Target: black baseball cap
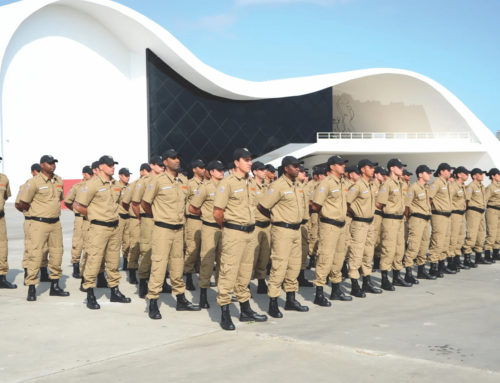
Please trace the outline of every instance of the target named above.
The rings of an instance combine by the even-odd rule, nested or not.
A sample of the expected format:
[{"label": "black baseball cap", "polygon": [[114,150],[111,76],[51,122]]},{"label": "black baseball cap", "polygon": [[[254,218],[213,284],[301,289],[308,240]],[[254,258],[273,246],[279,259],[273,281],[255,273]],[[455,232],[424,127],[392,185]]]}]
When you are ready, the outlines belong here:
[{"label": "black baseball cap", "polygon": [[494,175],[500,174],[500,170],[497,168],[494,168],[490,169],[490,171],[485,174],[490,177]]},{"label": "black baseball cap", "polygon": [[393,159],[389,160],[389,161],[387,165],[388,170],[389,169],[394,166],[399,167],[406,167],[407,165],[402,163],[400,159]]},{"label": "black baseball cap", "polygon": [[313,175],[316,175],[325,174],[325,170],[326,172],[325,168],[323,168],[319,167],[321,168],[317,168],[313,171]]},{"label": "black baseball cap", "polygon": [[361,169],[366,166],[371,166],[373,167],[378,166],[378,163],[372,161],[368,159],[361,159],[358,164],[358,168]]},{"label": "black baseball cap", "polygon": [[121,175],[130,176],[132,173],[131,174],[128,168],[121,168],[119,171],[119,175]]},{"label": "black baseball cap", "polygon": [[262,170],[266,169],[266,167],[262,162],[258,161],[257,161],[253,163],[251,169],[253,173],[256,170]]},{"label": "black baseball cap", "polygon": [[221,161],[215,160],[211,161],[210,161],[207,166],[207,170],[224,170],[225,168]]},{"label": "black baseball cap", "polygon": [[35,163],[35,165],[34,163],[31,167],[31,171],[36,171],[40,172],[42,170],[40,164]]},{"label": "black baseball cap", "polygon": [[230,162],[227,166],[227,168],[228,170],[236,168],[235,167],[235,166],[234,162]]},{"label": "black baseball cap", "polygon": [[454,175],[459,175],[457,174],[463,173],[469,175],[470,173],[470,171],[463,166],[461,166],[457,167],[454,171]]},{"label": "black baseball cap", "polygon": [[298,165],[303,164],[303,161],[300,161],[296,158],[292,156],[285,156],[282,160],[282,165],[280,166],[284,167],[288,165]]},{"label": "black baseball cap", "polygon": [[351,165],[347,167],[346,166],[345,173],[352,173],[361,174],[361,173],[359,169],[356,165]]},{"label": "black baseball cap", "polygon": [[408,171],[409,170],[404,169],[403,171],[403,175],[411,176],[414,174]]},{"label": "black baseball cap", "polygon": [[478,168],[473,168],[475,169],[472,169],[470,173],[472,177],[473,176],[476,174],[485,174],[486,172]]},{"label": "black baseball cap", "polygon": [[40,160],[40,164],[45,163],[55,163],[59,161],[56,159],[54,159],[54,157],[50,155],[43,155]]},{"label": "black baseball cap", "polygon": [[416,172],[417,178],[421,173],[426,172],[430,174],[431,174],[435,171],[434,169],[430,169],[427,165],[419,165],[416,170]]},{"label": "black baseball cap", "polygon": [[[82,172],[83,173],[87,174],[92,175],[94,174],[91,167],[87,165],[83,167]],[[32,170],[34,170],[33,167],[32,165]]]},{"label": "black baseball cap", "polygon": [[175,157],[179,158],[182,157],[182,154],[173,149],[169,149],[165,151],[164,151],[161,156],[164,159],[171,158],[175,158]]},{"label": "black baseball cap", "polygon": [[273,165],[269,164],[267,165],[265,165],[265,167],[268,171],[273,173],[277,171],[275,167]]},{"label": "black baseball cap", "polygon": [[118,164],[118,162],[114,161],[113,157],[106,155],[104,156],[102,156],[99,160],[99,165],[105,165],[112,166]]},{"label": "black baseball cap", "polygon": [[375,169],[375,173],[381,174],[384,175],[389,175],[389,171],[385,169],[386,168],[380,166],[376,166]]},{"label": "black baseball cap", "polygon": [[156,165],[164,167],[163,159],[162,156],[154,155],[156,156],[151,157],[149,163],[151,165]]},{"label": "black baseball cap", "polygon": [[450,171],[455,169],[455,167],[451,167],[448,163],[440,163],[435,173],[434,174],[435,177],[438,177],[440,172],[440,171],[445,170],[450,170]]},{"label": "black baseball cap", "polygon": [[246,148],[237,148],[233,153],[233,160],[238,160],[238,161],[242,158],[253,157],[254,155]]},{"label": "black baseball cap", "polygon": [[151,168],[149,164],[147,163],[143,163],[140,167],[140,171],[145,170],[147,170],[149,173],[151,170]]},{"label": "black baseball cap", "polygon": [[348,163],[348,160],[345,160],[343,159],[339,156],[333,156],[329,158],[327,162],[328,167],[331,165],[339,164],[343,164]]},{"label": "black baseball cap", "polygon": [[99,168],[99,161],[94,161],[92,164],[92,169],[96,169]]},{"label": "black baseball cap", "polygon": [[191,165],[191,166],[193,169],[197,167],[201,168],[205,168],[206,166],[206,164],[200,159],[193,161]]},{"label": "black baseball cap", "polygon": [[300,164],[299,167],[299,171],[302,172],[306,172],[307,169],[305,168],[303,164]]}]

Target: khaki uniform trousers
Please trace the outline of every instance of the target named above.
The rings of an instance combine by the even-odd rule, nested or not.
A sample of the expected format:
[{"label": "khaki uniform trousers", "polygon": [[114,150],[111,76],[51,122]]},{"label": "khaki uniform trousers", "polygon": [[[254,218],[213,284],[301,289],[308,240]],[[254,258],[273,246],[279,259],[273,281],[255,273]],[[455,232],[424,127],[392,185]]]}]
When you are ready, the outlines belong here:
[{"label": "khaki uniform trousers", "polygon": [[92,224],[90,224],[87,242],[88,247],[86,251],[88,256],[84,272],[84,281],[83,288],[96,288],[96,278],[102,267],[104,260],[108,286],[111,288],[118,285],[121,278],[119,271],[121,238],[119,226],[115,227],[109,227]]},{"label": "khaki uniform trousers", "polygon": [[128,254],[128,268],[130,269],[137,270],[139,266],[140,246],[140,233],[141,229],[140,228],[138,219],[134,218],[130,218],[129,229],[130,246],[130,250]]},{"label": "khaki uniform trousers", "polygon": [[[88,240],[88,236],[90,224],[90,221],[84,219],[82,227],[83,237],[83,252],[80,263],[80,275],[83,276],[84,274],[85,267],[88,257],[87,249],[89,248]],[[104,271],[103,267],[100,272]]]},{"label": "khaki uniform trousers", "polygon": [[214,261],[216,264],[216,270],[215,281],[218,282],[222,250],[222,230],[218,228],[202,224],[201,233],[202,240],[201,241],[201,249],[200,254],[201,260],[198,286],[201,288],[210,288],[210,281],[213,273]]},{"label": "khaki uniform trousers", "polygon": [[168,265],[170,266],[170,278],[174,295],[184,294],[186,286],[183,279],[184,261],[184,227],[174,230],[154,225],[152,235],[151,275],[148,286],[149,291],[145,299],[159,299],[165,279]]},{"label": "khaki uniform trousers", "polygon": [[140,279],[148,279],[151,268],[152,237],[152,234],[154,226],[154,222],[152,218],[142,218],[140,225],[140,260],[139,264],[138,275]]},{"label": "khaki uniform trousers", "polygon": [[301,234],[299,230],[288,229],[276,226],[272,226],[271,231],[272,240],[271,265],[271,270],[268,285],[268,296],[271,298],[280,297],[282,285],[283,285],[285,292],[298,292],[298,283],[297,278],[299,274],[302,260],[301,247]]},{"label": "khaki uniform trousers", "polygon": [[[253,262],[254,277],[257,279],[266,279],[267,271],[267,266],[268,266],[271,253],[271,224],[266,228],[255,227],[255,233],[256,241],[254,253],[254,264]],[[308,240],[306,237],[306,253],[308,250]]]},{"label": "khaki uniform trousers", "polygon": [[119,220],[119,228],[120,236],[121,250],[123,258],[128,260],[128,258],[130,250],[130,234],[129,230],[130,226],[130,218],[128,219],[124,219],[120,217]]},{"label": "khaki uniform trousers", "polygon": [[469,255],[473,251],[478,252],[482,252],[485,239],[485,223],[484,214],[477,212],[473,210],[467,210],[466,215],[466,237],[464,247],[464,253]]},{"label": "khaki uniform trousers", "polygon": [[328,276],[332,283],[340,283],[342,279],[341,270],[345,257],[345,227],[340,227],[329,224],[328,223],[320,222],[319,229],[319,243],[315,277],[313,284],[316,286],[325,286],[326,279]]},{"label": "khaki uniform trousers", "polygon": [[75,216],[74,223],[74,227],[72,240],[71,259],[71,264],[79,263],[82,254],[83,244],[83,233],[82,229],[83,221],[83,217],[79,217]]},{"label": "khaki uniform trousers", "polygon": [[7,275],[9,270],[8,259],[8,245],[6,225],[5,216],[0,219],[0,275]]},{"label": "khaki uniform trousers", "polygon": [[[23,269],[28,269],[28,264],[30,247],[31,239],[30,235],[31,219],[25,219],[23,227],[24,231],[24,249],[22,265]],[[45,245],[41,267],[48,267],[48,247]]]},{"label": "khaki uniform trousers", "polygon": [[491,208],[487,208],[485,216],[486,220],[486,242],[484,248],[486,250],[500,249],[500,210],[493,209]]},{"label": "khaki uniform trousers", "polygon": [[184,266],[184,273],[196,273],[195,265],[198,260],[200,256],[201,242],[201,237],[202,221],[197,219],[187,218],[186,223],[186,228],[185,232],[186,236],[186,248]]},{"label": "khaki uniform trousers", "polygon": [[464,243],[465,235],[465,229],[464,231],[465,223],[465,214],[453,214],[452,212],[451,219],[451,226],[450,245],[448,253],[449,257],[453,257],[457,255],[461,256],[461,250]]},{"label": "khaki uniform trousers", "polygon": [[248,287],[251,277],[254,259],[255,237],[255,231],[251,232],[244,232],[227,228],[224,228],[222,235],[222,245],[221,264],[218,283],[218,291],[217,302],[220,307],[231,303],[231,292],[233,291],[239,303],[248,301],[252,296]]},{"label": "khaki uniform trousers", "polygon": [[376,214],[375,213],[373,225],[374,223],[374,232],[375,242],[374,257],[376,258],[380,258],[381,248],[381,244],[380,246],[381,240],[381,232],[382,216]]},{"label": "khaki uniform trousers", "polygon": [[38,275],[43,259],[45,248],[47,245],[50,254],[49,259],[48,266],[50,273],[49,278],[52,280],[57,280],[61,278],[62,274],[61,263],[62,265],[63,248],[62,227],[60,221],[52,224],[32,220],[30,228],[31,239],[30,250],[28,261],[28,272],[25,282],[27,286],[31,285],[35,285],[39,283]]},{"label": "khaki uniform trousers", "polygon": [[352,239],[351,232],[351,228],[352,218],[347,216],[346,218],[345,233],[345,249],[344,258],[346,262],[348,259],[349,247],[350,249]]},{"label": "khaki uniform trousers", "polygon": [[312,257],[316,255],[318,250],[318,246],[319,222],[319,217],[318,213],[317,213],[312,212],[310,216],[309,242],[309,255]]},{"label": "khaki uniform trousers", "polygon": [[398,271],[403,268],[402,262],[405,250],[404,235],[404,224],[403,219],[395,219],[383,218],[381,229],[381,252],[380,271],[390,271],[391,268]]},{"label": "khaki uniform trousers", "polygon": [[404,262],[404,268],[413,268],[415,259],[417,259],[417,266],[425,265],[427,258],[427,252],[429,247],[430,237],[430,221],[413,216],[409,218],[408,226],[409,230],[408,245]]},{"label": "khaki uniform trousers", "polygon": [[374,223],[369,223],[356,221],[352,221],[351,226],[351,244],[348,252],[349,268],[349,278],[354,279],[360,279],[359,268],[361,267],[363,276],[370,276],[372,271],[372,264],[374,253],[375,236],[374,235]]},{"label": "khaki uniform trousers", "polygon": [[[301,263],[301,270],[306,270],[307,262],[307,257],[309,252],[308,233],[308,223],[303,223],[300,228],[301,236],[301,252],[302,256]],[[318,243],[318,249],[319,247],[319,241]]]},{"label": "khaki uniform trousers", "polygon": [[451,238],[451,218],[442,215],[432,214],[431,222],[432,230],[430,248],[429,263],[436,263],[443,258],[443,253],[447,254],[448,252],[450,241],[446,242],[446,238]]}]

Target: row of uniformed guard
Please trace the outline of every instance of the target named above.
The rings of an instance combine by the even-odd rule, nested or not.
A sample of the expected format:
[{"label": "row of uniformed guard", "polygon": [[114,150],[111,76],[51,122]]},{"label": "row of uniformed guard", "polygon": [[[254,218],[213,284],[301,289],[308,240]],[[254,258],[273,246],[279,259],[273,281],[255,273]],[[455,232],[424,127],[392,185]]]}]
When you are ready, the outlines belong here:
[{"label": "row of uniformed guard", "polygon": [[[406,165],[397,159],[390,160],[386,170],[370,160],[361,160],[357,166],[346,167],[346,160],[336,156],[329,158],[326,169],[317,170],[309,183],[302,163],[294,157],[284,157],[282,164],[284,174],[273,183],[275,169],[258,162],[252,164],[252,154],[246,149],[238,149],[233,153],[234,167],[228,177],[224,177],[225,166],[217,160],[206,165],[200,159],[192,163],[194,177],[189,181],[180,174],[180,154],[171,149],[140,166],[140,179],[129,184],[130,172],[124,168],[119,171],[119,181],[113,178],[116,161],[108,155],[83,169],[83,180],[72,187],[64,200],[65,205],[76,213],[72,249],[73,276],[82,280],[81,290],[87,293],[87,308],[100,309],[92,290],[96,287],[110,287],[112,302],[131,302],[118,290],[121,247],[130,284],[139,284],[139,297],[149,299],[149,316],[153,319],[161,319],[157,301],[161,292],[173,292],[177,297],[177,311],[195,311],[209,307],[206,290],[216,285],[218,289],[217,303],[222,307],[221,327],[227,330],[235,329],[228,311],[230,303],[236,299],[241,304],[240,321],[266,321],[268,317],[251,310],[249,284],[253,273],[258,282],[258,293],[266,293],[270,296],[269,316],[282,318],[277,299],[283,288],[287,294],[285,310],[309,311],[294,298],[299,286],[313,286],[305,279],[306,259],[310,255],[310,268],[315,267],[316,305],[331,306],[323,291],[329,280],[332,284],[331,300],[353,300],[340,290],[340,281],[348,276],[351,280],[351,295],[362,298],[367,293],[381,294],[382,290],[374,286],[370,278],[373,267],[381,269],[383,290],[394,291],[396,286],[410,287],[421,279],[435,279],[499,259],[500,239],[500,171],[492,168],[488,174],[493,182],[485,189],[481,182],[485,173],[479,169],[453,168],[443,162],[435,172],[423,164],[415,170],[418,180],[410,186]],[[64,194],[62,180],[54,173],[57,160],[50,156],[45,156],[31,168],[33,177],[20,187],[15,206],[25,214],[25,252],[23,262],[29,302],[36,300],[36,286],[40,269],[42,281],[51,281],[50,295],[69,296],[59,287],[63,250],[59,207]],[[0,228],[5,238],[0,249],[0,288],[16,288],[5,277],[8,272],[5,221],[2,216]],[[184,290],[195,290],[192,276],[199,269],[200,305],[194,305],[185,298]],[[11,195],[7,177],[1,175],[4,188],[2,203]],[[484,259],[482,253],[485,236],[485,210],[487,234]],[[415,259],[418,266],[417,279],[412,274]],[[474,181],[465,187],[470,172]],[[404,266],[407,270],[404,279],[400,273]],[[361,273],[363,277],[362,287],[357,283]],[[424,268],[427,261],[431,263],[429,272]],[[475,261],[470,260],[473,249],[476,253]],[[433,173],[437,180],[428,184]],[[215,263],[215,282],[211,283]],[[387,277],[392,268],[392,283]],[[426,259],[430,241],[430,257]],[[459,258],[463,250],[464,262]]]}]

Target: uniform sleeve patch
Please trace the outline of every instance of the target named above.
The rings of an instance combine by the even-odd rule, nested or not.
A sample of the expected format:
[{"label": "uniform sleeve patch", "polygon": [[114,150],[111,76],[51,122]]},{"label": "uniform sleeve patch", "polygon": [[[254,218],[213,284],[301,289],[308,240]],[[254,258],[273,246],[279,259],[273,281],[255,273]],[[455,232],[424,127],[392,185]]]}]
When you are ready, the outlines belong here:
[{"label": "uniform sleeve patch", "polygon": [[412,193],[410,191],[408,194],[408,197],[411,197],[412,195]]},{"label": "uniform sleeve patch", "polygon": [[384,193],[386,192],[386,188],[384,187],[381,192]]},{"label": "uniform sleeve patch", "polygon": [[468,192],[470,193],[471,192],[471,188],[468,188],[467,191]]},{"label": "uniform sleeve patch", "polygon": [[72,190],[71,188],[68,194],[72,194]]},{"label": "uniform sleeve patch", "polygon": [[83,192],[87,192],[88,188],[86,186],[83,190]]},{"label": "uniform sleeve patch", "polygon": [[431,188],[433,191],[435,189],[435,185],[432,185]]},{"label": "uniform sleeve patch", "polygon": [[151,190],[152,188],[152,184],[150,184],[148,188],[149,189]]},{"label": "uniform sleeve patch", "polygon": [[198,189],[196,194],[199,195],[200,193],[200,189],[199,191]]},{"label": "uniform sleeve patch", "polygon": [[219,191],[221,193],[223,193],[225,191],[225,187],[223,186],[222,186]]},{"label": "uniform sleeve patch", "polygon": [[141,184],[138,184],[137,187],[137,189],[140,189],[141,188]]},{"label": "uniform sleeve patch", "polygon": [[274,191],[274,189],[270,189],[269,191],[269,195],[271,195]]},{"label": "uniform sleeve patch", "polygon": [[351,194],[352,193],[356,190],[355,189],[354,187],[350,189]]},{"label": "uniform sleeve patch", "polygon": [[321,193],[325,192],[324,191],[324,187],[321,187],[319,191]]},{"label": "uniform sleeve patch", "polygon": [[26,186],[26,189],[29,189],[30,185],[29,182]]},{"label": "uniform sleeve patch", "polygon": [[128,187],[127,190],[128,193],[130,191],[130,187]]}]

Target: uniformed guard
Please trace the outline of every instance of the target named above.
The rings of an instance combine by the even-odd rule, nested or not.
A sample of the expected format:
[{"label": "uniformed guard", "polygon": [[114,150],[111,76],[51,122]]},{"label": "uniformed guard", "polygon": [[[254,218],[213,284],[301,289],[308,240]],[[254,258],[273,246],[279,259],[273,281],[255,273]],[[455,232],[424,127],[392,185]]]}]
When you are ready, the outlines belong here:
[{"label": "uniformed guard", "polygon": [[[373,269],[380,269],[380,243],[381,235],[382,211],[377,207],[375,208],[374,225],[375,248],[374,251],[374,260]],[[389,172],[384,168],[378,165],[375,169],[374,178],[373,177],[372,187],[376,196],[375,201],[377,201],[378,195],[380,191],[380,187],[385,181],[389,175]]]},{"label": "uniformed guard", "polygon": [[192,304],[185,296],[186,285],[182,277],[184,268],[184,256],[183,251],[184,239],[185,206],[187,195],[187,182],[179,178],[180,159],[181,154],[170,148],[162,154],[165,172],[151,179],[146,191],[143,196],[141,206],[148,215],[154,218],[154,226],[152,236],[152,251],[151,260],[154,265],[151,270],[150,280],[146,299],[150,299],[149,310],[149,318],[154,319],[162,319],[157,303],[164,284],[168,264],[170,266],[170,275],[173,291],[177,299],[176,311],[199,311],[200,307]]},{"label": "uniformed guard", "polygon": [[415,259],[418,266],[418,271],[417,278],[424,279],[435,280],[436,276],[431,276],[425,269],[430,238],[430,221],[432,216],[429,195],[429,187],[428,183],[434,170],[425,165],[421,165],[416,168],[417,181],[409,186],[405,200],[405,217],[408,222],[409,232],[408,246],[404,261],[404,265],[406,269],[405,282],[413,284],[419,284],[419,281],[413,276],[412,271],[414,265]]},{"label": "uniformed guard", "polygon": [[123,265],[122,270],[127,271],[128,269],[128,258],[130,250],[130,217],[127,210],[122,206],[122,201],[126,190],[129,183],[131,174],[128,168],[121,168],[119,171],[119,183],[121,188],[120,192],[120,196],[118,209],[119,217],[119,223],[120,241],[121,245],[120,245],[123,258]]},{"label": "uniformed guard", "polygon": [[450,196],[452,203],[451,225],[450,234],[450,242],[448,264],[448,268],[459,272],[461,268],[467,270],[471,268],[463,264],[460,259],[462,252],[462,247],[464,243],[465,235],[465,224],[466,202],[466,189],[465,182],[468,180],[470,172],[463,166],[459,166],[455,170],[453,174],[454,181],[450,185]]},{"label": "uniformed guard", "polygon": [[315,244],[318,239],[314,237],[315,233],[317,238],[319,226],[318,221],[318,214],[312,208],[311,202],[315,191],[316,186],[319,184],[318,175],[318,169],[313,169],[313,178],[307,185],[307,190],[309,197],[310,202],[309,211],[308,236],[309,250],[308,254],[310,259],[309,263],[306,267],[307,270],[309,270],[316,267],[316,263]]},{"label": "uniformed guard", "polygon": [[210,281],[213,272],[214,262],[216,263],[216,275],[215,280],[218,280],[220,269],[220,261],[222,250],[222,229],[215,220],[213,214],[215,195],[217,189],[220,182],[224,177],[224,165],[219,161],[214,160],[207,165],[206,170],[209,175],[210,179],[202,184],[193,198],[189,209],[190,213],[200,216],[202,221],[201,236],[201,250],[200,254],[201,258],[200,271],[198,284],[200,288],[200,308],[210,308],[207,295],[207,289],[211,287]]},{"label": "uniformed guard", "polygon": [[[258,282],[257,294],[267,294],[268,290],[266,282],[267,267],[269,263],[271,251],[270,245],[271,243],[271,232],[270,219],[262,214],[255,205],[255,236],[256,238],[253,267],[254,275]],[[269,184],[265,182],[267,178],[267,170],[265,166],[262,162],[257,161],[253,163],[251,169],[254,177],[248,179],[251,184],[252,192],[255,192],[257,203],[267,194]]]},{"label": "uniformed guard", "polygon": [[332,156],[327,160],[327,165],[330,171],[330,175],[321,181],[312,198],[312,208],[319,216],[319,243],[315,278],[313,283],[316,287],[315,304],[327,307],[331,305],[324,297],[323,289],[328,277],[332,285],[330,300],[351,301],[352,297],[345,295],[340,289],[340,283],[342,279],[341,271],[345,258],[345,229],[347,210],[346,187],[342,177],[345,171],[347,161],[338,156]]},{"label": "uniformed guard", "polygon": [[192,275],[196,272],[195,265],[200,258],[202,222],[200,216],[191,214],[189,210],[190,205],[193,198],[203,183],[206,164],[201,160],[194,160],[191,165],[194,175],[188,182],[186,205],[186,224],[185,235],[186,249],[184,267],[184,272],[186,275],[186,290],[193,291],[196,289],[193,283]]},{"label": "uniformed guard", "polygon": [[[0,243],[0,288],[7,289],[14,289],[18,286],[7,281],[6,277],[8,273],[9,269],[8,260],[8,244],[7,233],[4,208],[5,202],[11,195],[10,185],[7,176],[3,174],[0,174]],[[0,160],[2,160],[1,156]]]},{"label": "uniformed guard", "polygon": [[42,262],[45,244],[49,246],[49,266],[51,283],[50,296],[69,296],[70,294],[59,287],[58,282],[62,275],[61,263],[62,265],[63,248],[62,227],[59,219],[61,211],[61,203],[64,195],[63,182],[61,178],[54,173],[58,161],[49,155],[43,155],[40,161],[42,172],[28,181],[20,199],[19,204],[22,210],[28,210],[32,220],[30,231],[31,235],[31,242],[26,283],[29,287],[27,301],[36,301],[36,285],[39,281],[38,274]]},{"label": "uniformed guard", "polygon": [[253,155],[245,148],[235,150],[233,154],[234,172],[219,183],[215,197],[213,214],[215,221],[223,228],[222,243],[221,266],[219,275],[217,303],[221,308],[221,327],[225,330],[234,330],[235,326],[232,322],[229,309],[232,299],[230,294],[233,290],[240,305],[240,321],[254,321],[261,322],[267,320],[267,316],[258,314],[251,309],[249,302],[251,295],[249,287],[254,261],[255,237],[255,218],[256,192],[251,190],[251,185],[248,174],[251,169]]},{"label": "uniformed guard", "polygon": [[491,181],[490,185],[486,188],[487,206],[486,215],[486,231],[485,254],[485,260],[496,264],[496,260],[500,260],[500,170],[496,168],[492,168],[487,174]]},{"label": "uniformed guard", "polygon": [[[345,256],[344,262],[342,268],[342,280],[348,279],[348,254],[352,239],[351,232],[351,228],[352,218],[348,215],[346,218],[345,235],[344,258]],[[361,172],[356,165],[351,165],[346,167],[344,175],[345,179],[344,183],[346,192],[351,188],[353,184],[359,180],[361,176]]]},{"label": "uniformed guard", "polygon": [[90,166],[84,166],[82,170],[82,181],[79,182],[73,185],[70,189],[64,200],[65,207],[73,211],[75,216],[74,223],[74,227],[72,240],[71,261],[73,268],[73,277],[79,279],[81,278],[80,271],[80,262],[83,246],[83,232],[82,230],[84,218],[77,210],[72,207],[78,191],[86,181],[90,179],[94,174]]},{"label": "uniformed guard", "polygon": [[[407,169],[403,169],[403,174],[401,178],[401,179],[403,183],[403,196],[405,197],[407,196],[407,192],[410,185],[410,180],[413,173],[409,172]],[[408,244],[409,228],[407,219],[404,219],[404,228],[405,248],[409,245]]]},{"label": "uniformed guard", "polygon": [[232,174],[234,170],[235,166],[234,163],[229,163],[226,168],[229,174]]},{"label": "uniformed guard", "polygon": [[[347,208],[352,219],[351,228],[351,244],[348,253],[349,271],[349,275],[352,285],[351,295],[360,298],[366,297],[365,293],[381,294],[382,290],[374,287],[371,281],[372,264],[375,244],[374,227],[374,220],[376,191],[372,186],[371,180],[374,174],[375,168],[379,164],[363,158],[358,164],[358,168],[363,176],[351,187],[347,193]],[[361,289],[358,283],[360,266],[363,277],[363,285]]]},{"label": "uniformed guard", "polygon": [[[149,164],[143,163],[140,167],[140,178],[134,181],[128,185],[121,201],[121,204],[124,210],[127,211],[130,218],[129,228],[130,248],[127,267],[129,276],[129,284],[138,284],[137,275],[137,271],[139,266],[140,248],[140,232],[141,232],[139,220],[131,205],[133,196],[138,182],[142,179],[150,174],[151,168]],[[147,282],[144,287],[147,291]]]},{"label": "uniformed guard", "polygon": [[484,214],[487,203],[487,198],[485,194],[485,188],[482,182],[485,172],[478,168],[471,169],[472,182],[467,185],[466,198],[468,202],[466,216],[466,239],[463,247],[464,253],[469,259],[473,249],[476,255],[475,260],[475,264],[491,264],[491,260],[487,260],[482,257],[483,246],[485,239],[485,225]]},{"label": "uniformed guard", "polygon": [[99,166],[99,161],[93,161],[91,167],[94,174],[94,176],[100,175],[99,174],[100,171]]},{"label": "uniformed guard", "polygon": [[282,161],[283,175],[269,187],[268,193],[259,201],[258,208],[261,213],[271,219],[272,226],[271,233],[272,237],[271,270],[268,286],[268,294],[270,298],[269,315],[275,318],[282,318],[282,314],[279,309],[278,300],[281,292],[282,284],[286,294],[285,310],[292,310],[304,313],[310,309],[306,306],[302,306],[295,298],[295,294],[298,290],[297,278],[300,272],[301,260],[301,234],[299,230],[304,215],[300,192],[295,183],[299,170],[300,161],[293,156],[285,156]]},{"label": "uniformed guard", "polygon": [[[395,291],[394,285],[408,287],[413,286],[401,277],[400,272],[403,267],[402,262],[405,250],[404,235],[404,214],[405,208],[403,190],[403,184],[400,178],[406,165],[402,163],[399,159],[390,159],[386,168],[390,171],[390,177],[383,183],[379,192],[376,204],[383,213],[383,218],[381,228],[381,255],[380,268],[382,275],[382,289],[389,291]],[[392,285],[388,278],[388,273],[392,267],[393,273],[393,278]]]},{"label": "uniformed guard", "polygon": [[274,182],[276,175],[276,169],[273,165],[269,164],[268,163],[265,167],[267,171],[266,176],[266,178],[264,182],[266,186],[268,186],[273,182]]},{"label": "uniformed guard", "polygon": [[308,192],[306,180],[306,170],[302,164],[299,167],[299,173],[296,180],[297,186],[299,190],[299,194],[302,198],[303,202],[303,216],[300,229],[301,235],[301,267],[299,275],[297,279],[299,287],[313,287],[313,283],[306,279],[305,274],[307,263],[307,258],[309,251],[309,236],[308,232],[309,224],[310,196]]}]

